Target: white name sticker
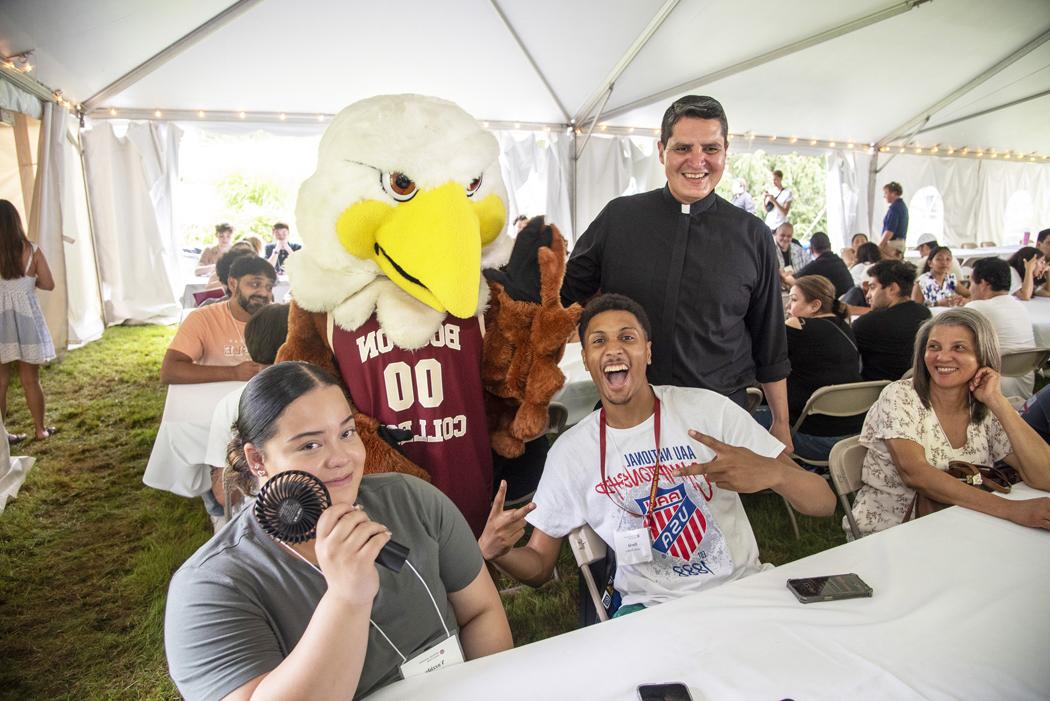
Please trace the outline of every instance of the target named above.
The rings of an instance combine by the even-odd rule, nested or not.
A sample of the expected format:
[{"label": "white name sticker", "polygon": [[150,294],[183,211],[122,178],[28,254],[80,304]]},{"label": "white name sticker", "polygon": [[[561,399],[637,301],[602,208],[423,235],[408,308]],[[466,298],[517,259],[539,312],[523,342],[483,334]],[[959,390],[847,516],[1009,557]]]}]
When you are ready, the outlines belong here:
[{"label": "white name sticker", "polygon": [[456,634],[425,650],[400,666],[402,677],[406,679],[464,662],[464,656]]},{"label": "white name sticker", "polygon": [[631,530],[619,531],[614,532],[615,549],[618,564],[630,565],[643,563],[652,561],[652,555],[651,544],[648,532],[645,528]]}]

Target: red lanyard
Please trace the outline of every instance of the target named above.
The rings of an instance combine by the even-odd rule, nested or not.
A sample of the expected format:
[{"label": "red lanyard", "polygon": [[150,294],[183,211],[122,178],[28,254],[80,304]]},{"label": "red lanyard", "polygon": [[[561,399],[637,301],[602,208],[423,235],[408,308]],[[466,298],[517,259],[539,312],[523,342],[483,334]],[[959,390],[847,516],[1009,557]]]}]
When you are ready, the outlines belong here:
[{"label": "red lanyard", "polygon": [[[625,506],[617,503],[609,493],[608,489],[604,490],[609,499],[620,508],[634,516],[643,517],[645,527],[648,528],[650,524],[651,514],[656,501],[660,472],[660,399],[654,396],[654,436],[656,449],[655,454],[655,462],[650,489],[649,511],[645,514],[636,514]],[[600,411],[599,421],[600,425],[599,441],[600,453],[600,472],[603,485],[606,481],[606,413],[604,407]]]}]

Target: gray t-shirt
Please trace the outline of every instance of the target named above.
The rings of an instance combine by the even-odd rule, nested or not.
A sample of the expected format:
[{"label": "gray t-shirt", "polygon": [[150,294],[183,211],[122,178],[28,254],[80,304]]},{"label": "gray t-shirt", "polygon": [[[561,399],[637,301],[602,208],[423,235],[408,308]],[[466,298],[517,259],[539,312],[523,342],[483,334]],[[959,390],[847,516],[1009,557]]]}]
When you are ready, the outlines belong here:
[{"label": "gray t-shirt", "polygon": [[[165,620],[165,643],[170,675],[186,699],[220,699],[256,677],[275,669],[298,643],[327,587],[323,576],[264,534],[249,508],[245,509],[180,567],[170,583]],[[410,548],[409,560],[430,587],[450,631],[457,633],[457,623],[446,593],[459,591],[475,580],[483,563],[476,541],[462,515],[445,495],[420,479],[403,475],[385,474],[363,477],[358,500],[372,520],[388,525],[396,541]],[[409,660],[445,636],[444,631],[423,585],[407,566],[398,575],[379,566],[380,588],[372,608],[372,619]],[[402,659],[371,626],[364,666],[354,699],[399,679]]]}]

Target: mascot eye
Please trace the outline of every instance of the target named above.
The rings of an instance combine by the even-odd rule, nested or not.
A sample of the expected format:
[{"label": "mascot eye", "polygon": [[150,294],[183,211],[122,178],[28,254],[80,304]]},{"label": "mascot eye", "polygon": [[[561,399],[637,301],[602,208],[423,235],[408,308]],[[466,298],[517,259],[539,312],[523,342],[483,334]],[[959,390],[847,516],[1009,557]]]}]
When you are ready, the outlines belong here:
[{"label": "mascot eye", "polygon": [[385,191],[395,199],[400,202],[404,202],[413,198],[416,194],[418,190],[417,186],[413,180],[404,173],[395,172],[388,174],[384,174],[381,178],[381,182]]},{"label": "mascot eye", "polygon": [[472,196],[478,191],[481,186],[482,182],[482,176],[480,175],[474,179],[467,185],[466,190],[468,197]]}]

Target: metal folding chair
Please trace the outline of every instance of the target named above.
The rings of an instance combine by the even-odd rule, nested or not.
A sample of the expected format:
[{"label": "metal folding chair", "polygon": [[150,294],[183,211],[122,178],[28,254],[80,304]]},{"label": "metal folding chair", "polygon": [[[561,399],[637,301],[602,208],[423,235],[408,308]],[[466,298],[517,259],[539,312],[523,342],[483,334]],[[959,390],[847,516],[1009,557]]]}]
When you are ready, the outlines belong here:
[{"label": "metal folding chair", "polygon": [[862,536],[852,513],[851,505],[847,496],[857,491],[862,485],[862,465],[868,449],[859,443],[859,437],[855,436],[840,441],[833,446],[829,458],[829,469],[832,486],[845,512],[853,539],[858,539]]},{"label": "metal folding chair", "polygon": [[[825,386],[819,389],[811,396],[792,428],[792,432],[798,432],[806,419],[812,415],[823,415],[835,417],[848,417],[866,413],[878,398],[883,388],[890,383],[887,379]],[[795,461],[826,468],[830,462],[801,457],[794,453],[792,457]],[[796,538],[801,538],[793,508],[785,498],[784,500]]]}]

